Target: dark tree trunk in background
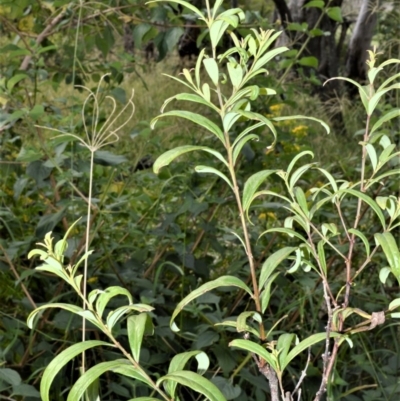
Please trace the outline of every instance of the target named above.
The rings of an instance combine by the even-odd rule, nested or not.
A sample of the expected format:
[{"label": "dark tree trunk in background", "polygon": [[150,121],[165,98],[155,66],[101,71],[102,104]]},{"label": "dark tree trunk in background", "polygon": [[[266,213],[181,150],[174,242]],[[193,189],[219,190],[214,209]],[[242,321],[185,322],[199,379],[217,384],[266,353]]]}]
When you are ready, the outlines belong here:
[{"label": "dark tree trunk in background", "polygon": [[375,8],[377,5],[377,0],[363,0],[361,7],[348,48],[346,60],[346,76],[359,82],[365,81],[367,77],[366,61],[368,56],[367,50],[371,49],[371,42],[373,34],[377,21],[377,14]]},{"label": "dark tree trunk in background", "polygon": [[[311,38],[300,57],[312,56],[317,58],[319,62],[316,72],[318,78],[323,82],[329,79],[345,73],[351,78],[359,82],[365,80],[366,72],[365,63],[367,55],[366,49],[369,49],[376,21],[376,14],[373,10],[377,0],[364,0],[360,8],[354,30],[346,56],[346,66],[341,66],[341,55],[350,21],[345,20],[341,24],[324,15],[317,28],[331,34]],[[287,24],[291,22],[301,23],[307,22],[309,31],[315,27],[321,15],[320,9],[314,7],[304,8],[304,6],[310,0],[273,0],[287,38],[291,42],[293,47],[299,49],[308,36],[300,32],[295,34],[287,30]],[[318,93],[329,109],[336,128],[340,133],[344,131],[343,117],[341,111],[330,107],[331,101],[341,95],[341,83],[336,79],[317,89]],[[333,0],[329,3],[329,7],[342,7],[344,0]],[[334,39],[339,28],[341,29],[338,42]],[[354,94],[349,92],[350,97]]]}]

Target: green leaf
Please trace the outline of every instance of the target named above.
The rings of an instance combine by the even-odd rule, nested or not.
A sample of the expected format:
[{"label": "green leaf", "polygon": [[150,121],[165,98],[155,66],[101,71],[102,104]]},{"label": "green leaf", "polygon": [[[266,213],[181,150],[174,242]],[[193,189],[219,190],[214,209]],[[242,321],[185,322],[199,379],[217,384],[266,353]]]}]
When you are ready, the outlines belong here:
[{"label": "green leaf", "polygon": [[243,137],[237,142],[233,152],[233,163],[236,164],[237,159],[244,145],[248,142],[252,140],[256,140],[257,141],[259,140],[259,136],[254,134],[250,134],[244,137]]},{"label": "green leaf", "polygon": [[215,59],[211,58],[204,58],[203,63],[208,74],[211,80],[215,86],[217,86],[219,82],[219,68],[217,63]]},{"label": "green leaf", "polygon": [[327,15],[333,20],[337,22],[342,23],[343,21],[341,10],[341,8],[339,7],[331,7],[326,10]]},{"label": "green leaf", "polygon": [[195,167],[195,171],[199,173],[211,173],[216,175],[222,178],[230,187],[233,191],[233,185],[226,175],[223,174],[223,173],[216,169],[212,167],[199,165]]},{"label": "green leaf", "polygon": [[164,113],[158,116],[151,121],[151,128],[154,128],[159,119],[172,116],[177,117],[184,118],[191,121],[213,133],[215,135],[220,139],[223,144],[224,142],[224,137],[223,133],[219,127],[215,123],[199,114],[187,111],[174,110],[169,112]]},{"label": "green leaf", "polygon": [[385,219],[385,218],[381,210],[377,204],[372,198],[365,194],[359,191],[352,189],[344,189],[339,191],[340,194],[340,192],[344,193],[348,193],[361,199],[366,203],[374,210],[378,217],[384,230],[386,226]]},{"label": "green leaf", "polygon": [[[168,374],[173,373],[178,371],[182,371],[189,360],[194,357],[198,360],[198,371],[203,372],[207,370],[210,362],[208,356],[202,351],[195,350],[181,353],[174,356],[171,361],[168,370]],[[166,385],[166,389],[169,395],[174,399],[177,385],[177,381],[169,381]]]},{"label": "green leaf", "polygon": [[289,174],[290,176],[291,171],[298,160],[304,156],[309,155],[313,158],[314,158],[314,155],[312,151],[310,151],[306,150],[308,151],[303,151],[298,154],[293,158],[288,167],[286,171],[288,176]]},{"label": "green leaf", "polygon": [[118,286],[112,286],[110,287],[109,287],[105,290],[101,292],[97,299],[96,304],[96,310],[99,316],[102,317],[104,310],[106,306],[110,300],[112,298],[119,295],[123,295],[127,297],[130,305],[133,301],[133,300],[132,296],[128,290],[122,287]]},{"label": "green leaf", "polygon": [[152,332],[153,328],[150,316],[146,313],[141,313],[138,315],[133,315],[128,317],[127,321],[127,325],[128,337],[131,351],[133,357],[136,362],[139,362],[140,353],[143,337],[146,331],[146,325],[147,327],[147,332]]},{"label": "green leaf", "polygon": [[154,308],[148,305],[144,304],[132,304],[134,305],[122,306],[120,307],[115,310],[110,312],[107,317],[106,324],[111,331],[113,327],[123,315],[132,311],[145,312],[149,312],[153,310],[154,310]]},{"label": "green leaf", "polygon": [[276,170],[264,170],[256,173],[249,177],[245,183],[243,191],[242,201],[244,210],[248,217],[248,211],[254,198],[256,192],[260,186],[272,173],[276,172]]},{"label": "green leaf", "polygon": [[389,305],[389,311],[391,311],[395,309],[400,307],[400,298],[396,298],[398,299],[394,299]]},{"label": "green leaf", "polygon": [[142,42],[145,35],[152,29],[152,25],[147,23],[143,23],[136,25],[133,30],[132,34],[135,45],[138,49],[142,48]]},{"label": "green leaf", "polygon": [[382,283],[385,284],[388,277],[391,272],[391,269],[388,267],[384,267],[380,269],[379,274],[379,278]]},{"label": "green leaf", "polygon": [[263,289],[260,294],[261,312],[264,314],[269,304],[271,293],[271,286],[274,280],[279,276],[280,272],[276,272],[273,274],[267,279]]},{"label": "green leaf", "polygon": [[365,146],[366,149],[372,165],[373,170],[375,173],[376,169],[378,160],[377,156],[376,151],[373,145],[368,143]]},{"label": "green leaf", "polygon": [[16,85],[23,80],[28,77],[28,75],[24,73],[19,73],[21,74],[17,74],[10,78],[7,82],[7,88],[10,93],[15,86]]},{"label": "green leaf", "polygon": [[307,56],[309,57],[302,57],[302,58],[298,60],[298,64],[303,66],[310,67],[317,69],[319,63],[317,58],[312,56]]},{"label": "green leaf", "polygon": [[95,163],[96,163],[107,166],[114,166],[127,162],[128,160],[125,156],[119,155],[114,154],[108,151],[104,151],[98,150],[95,152],[94,159]]},{"label": "green leaf", "polygon": [[17,386],[21,384],[22,380],[18,372],[12,369],[8,368],[0,368],[0,380],[1,380],[13,386]]},{"label": "green leaf", "polygon": [[226,401],[225,397],[215,385],[205,378],[198,374],[190,371],[176,371],[166,375],[162,377],[157,381],[157,385],[164,381],[168,380],[176,382],[182,385],[186,386],[195,391],[203,395],[210,401]]},{"label": "green leaf", "polygon": [[[264,66],[266,64],[271,60],[280,54],[288,50],[290,50],[286,47],[280,47],[269,51],[256,61],[253,66],[253,70],[257,70]],[[274,36],[279,36],[281,32],[277,32]],[[248,77],[247,76],[243,82],[244,83],[248,81]]]},{"label": "green leaf", "polygon": [[[171,328],[174,320],[178,314],[182,311],[185,306],[193,300],[207,292],[219,287],[228,287],[232,286],[237,287],[245,291],[253,298],[253,295],[250,289],[243,281],[236,277],[232,276],[222,276],[217,279],[206,283],[202,285],[187,296],[178,304],[173,313],[170,322]],[[179,332],[179,329],[175,330]]]},{"label": "green leaf", "polygon": [[314,1],[310,1],[303,6],[303,8],[307,8],[314,7],[318,8],[323,9],[325,5],[324,2],[325,1],[319,0],[312,0]]},{"label": "green leaf", "polygon": [[219,110],[217,107],[210,102],[206,100],[202,97],[196,94],[185,93],[181,93],[170,98],[165,101],[162,107],[162,112],[166,106],[170,101],[175,100],[179,100],[190,101],[190,102],[202,104],[213,109],[218,112]]},{"label": "green leaf", "polygon": [[157,175],[161,168],[168,165],[176,158],[186,153],[199,150],[202,150],[212,154],[216,157],[226,165],[228,164],[220,153],[210,148],[203,146],[185,145],[170,150],[158,157],[153,166],[153,170]]},{"label": "green leaf", "polygon": [[233,62],[228,62],[227,64],[228,72],[233,88],[238,89],[242,81],[243,77],[243,70],[240,64],[239,64],[235,61]]},{"label": "green leaf", "polygon": [[232,126],[241,116],[239,113],[233,111],[226,113],[223,119],[223,123],[224,131],[228,133]]},{"label": "green leaf", "polygon": [[53,304],[48,304],[40,306],[30,313],[27,319],[27,325],[31,330],[33,327],[33,323],[35,318],[39,312],[45,309],[50,308],[60,308],[69,311],[78,315],[84,317],[101,330],[103,329],[92,312],[84,309],[78,306],[64,303],[51,303]]},{"label": "green leaf", "polygon": [[312,117],[300,115],[294,115],[292,116],[287,116],[275,117],[271,119],[274,121],[282,121],[293,120],[302,119],[311,120],[317,122],[322,125],[322,126],[326,131],[328,135],[330,133],[330,129],[328,125],[323,121],[320,119]]},{"label": "green leaf", "polygon": [[113,344],[108,343],[103,341],[91,340],[87,340],[87,341],[80,343],[75,344],[62,351],[61,353],[54,357],[50,363],[44,371],[40,386],[40,393],[43,401],[50,401],[49,394],[51,385],[54,379],[59,372],[64,368],[66,364],[79,354],[91,348],[99,346],[109,346],[113,347]]},{"label": "green leaf", "polygon": [[325,240],[320,240],[318,243],[317,248],[319,263],[320,267],[322,270],[321,274],[322,272],[326,278],[327,276],[327,265],[326,260],[324,247],[325,243]]},{"label": "green leaf", "polygon": [[210,29],[210,35],[211,43],[213,48],[216,48],[220,40],[229,26],[230,24],[227,22],[223,20],[215,20],[217,21],[213,21],[213,22]]},{"label": "green leaf", "polygon": [[275,372],[279,373],[278,362],[276,357],[260,345],[248,340],[237,339],[230,342],[229,345],[231,347],[236,347],[241,349],[246,350],[258,356],[267,362],[273,368]]},{"label": "green leaf", "polygon": [[[284,370],[289,363],[298,355],[303,351],[313,345],[321,341],[326,340],[327,336],[327,333],[318,333],[310,336],[302,341],[293,348],[281,364],[280,369]],[[330,332],[330,338],[337,338],[341,337],[341,333]]]},{"label": "green leaf", "polygon": [[294,194],[298,204],[303,212],[305,216],[309,218],[310,213],[309,212],[306,197],[301,187],[294,187],[293,190]]},{"label": "green leaf", "polygon": [[247,312],[242,312],[239,316],[238,315],[236,328],[239,333],[243,332],[248,331],[247,319],[250,317],[252,318],[259,323],[262,323],[262,319],[261,315],[257,312],[251,311],[245,311]]},{"label": "green leaf", "polygon": [[[223,326],[232,327],[236,329],[237,331],[237,322],[235,321],[229,321],[227,320],[220,323],[216,323],[215,326]],[[250,326],[247,326],[246,329],[249,333],[252,333],[255,337],[260,338],[260,335],[257,330]]]},{"label": "green leaf", "polygon": [[370,247],[369,242],[366,236],[360,231],[356,229],[352,228],[351,228],[347,231],[351,234],[353,234],[360,238],[363,242],[366,250],[367,256],[368,258],[370,254]]},{"label": "green leaf", "polygon": [[269,229],[260,234],[260,236],[261,236],[270,232],[273,232],[284,233],[290,236],[291,237],[295,237],[299,238],[302,242],[307,243],[307,241],[302,235],[298,233],[294,230],[289,228],[284,228],[279,227],[275,228]]},{"label": "green leaf", "polygon": [[298,248],[294,247],[285,247],[271,254],[263,264],[260,275],[259,282],[259,288],[262,289],[268,279],[274,271],[283,261],[287,259],[290,254],[294,252]]},{"label": "green leaf", "polygon": [[40,398],[40,394],[36,389],[34,386],[28,384],[22,383],[16,386],[13,386],[12,392],[12,396],[15,396],[32,397],[28,399],[35,398]]},{"label": "green leaf", "polygon": [[[199,18],[200,19],[205,21],[205,20],[204,16],[200,10],[191,4],[185,1],[181,0],[169,0],[167,1],[171,3],[175,3],[179,4],[195,13]],[[150,0],[152,1],[148,1],[147,4],[158,2],[165,2],[165,0]]]},{"label": "green leaf", "polygon": [[283,367],[284,365],[291,345],[296,336],[294,335],[296,334],[288,333],[284,333],[279,336],[277,343],[276,348],[279,353],[279,362],[281,370],[283,371],[282,365]]},{"label": "green leaf", "polygon": [[83,395],[90,384],[107,371],[109,371],[136,379],[147,384],[147,385],[152,386],[152,384],[142,370],[132,366],[128,360],[124,359],[119,359],[111,361],[99,363],[88,370],[76,381],[68,395],[67,401],[75,401],[80,400]]},{"label": "green leaf", "polygon": [[400,285],[400,253],[398,244],[393,236],[390,232],[385,232],[383,233],[376,233],[375,238],[376,242],[381,246],[390,266],[392,272],[395,276]]}]

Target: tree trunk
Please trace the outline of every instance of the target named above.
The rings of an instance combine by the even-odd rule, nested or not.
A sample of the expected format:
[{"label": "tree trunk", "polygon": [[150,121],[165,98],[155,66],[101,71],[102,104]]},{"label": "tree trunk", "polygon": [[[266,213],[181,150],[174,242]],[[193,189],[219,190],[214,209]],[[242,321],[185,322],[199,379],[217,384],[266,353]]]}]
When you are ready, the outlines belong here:
[{"label": "tree trunk", "polygon": [[346,60],[346,76],[358,82],[362,82],[366,80],[367,76],[366,62],[368,55],[367,50],[371,49],[371,42],[373,34],[377,21],[377,14],[374,9],[378,5],[376,0],[363,0],[361,6],[361,7],[348,48]]},{"label": "tree trunk", "polygon": [[[309,31],[315,28],[322,30],[325,34],[311,38],[300,57],[307,57],[311,56],[318,59],[318,67],[315,72],[320,81],[323,82],[330,78],[335,77],[339,75],[339,57],[335,40],[335,34],[339,24],[326,15],[324,15],[318,25],[318,21],[321,16],[321,10],[314,7],[304,8],[304,6],[309,0],[291,0],[287,3],[283,0],[274,0],[277,9],[282,21],[282,26],[287,27],[283,24],[284,18],[288,22],[307,23]],[[344,132],[345,129],[342,114],[340,110],[334,110],[330,105],[331,101],[340,95],[340,82],[336,80],[332,80],[327,85],[318,87],[316,91],[321,99],[326,103],[328,109],[335,111],[330,111],[331,117],[338,132]],[[293,38],[293,32],[285,31],[286,35],[293,41],[293,47],[299,49],[306,40],[308,36],[302,32],[298,32]],[[328,7],[341,7],[344,0],[332,0]]]}]

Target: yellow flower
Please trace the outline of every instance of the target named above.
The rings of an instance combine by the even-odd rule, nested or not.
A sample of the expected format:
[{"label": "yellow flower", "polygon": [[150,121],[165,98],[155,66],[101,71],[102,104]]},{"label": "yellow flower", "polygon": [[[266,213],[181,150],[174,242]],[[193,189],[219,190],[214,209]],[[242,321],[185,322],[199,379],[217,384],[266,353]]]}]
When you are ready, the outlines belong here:
[{"label": "yellow flower", "polygon": [[300,138],[306,136],[308,132],[308,127],[304,125],[301,125],[294,127],[292,130],[293,135]]},{"label": "yellow flower", "polygon": [[18,28],[20,31],[27,32],[32,32],[34,27],[34,19],[33,15],[28,15],[28,16],[21,18],[19,22],[18,23]]},{"label": "yellow flower", "polygon": [[277,220],[277,217],[275,213],[271,212],[267,212],[267,215],[269,219],[273,220]]},{"label": "yellow flower", "polygon": [[274,104],[269,107],[270,112],[274,115],[276,116],[280,115],[283,108],[283,104]]},{"label": "yellow flower", "polygon": [[265,220],[267,215],[265,214],[267,213],[260,213],[260,215],[258,217],[259,220]]}]

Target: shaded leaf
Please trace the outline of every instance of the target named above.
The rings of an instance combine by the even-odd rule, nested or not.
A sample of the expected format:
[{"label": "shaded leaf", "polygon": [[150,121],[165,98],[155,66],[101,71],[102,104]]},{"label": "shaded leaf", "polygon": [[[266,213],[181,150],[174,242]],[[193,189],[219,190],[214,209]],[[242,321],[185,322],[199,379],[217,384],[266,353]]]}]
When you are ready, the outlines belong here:
[{"label": "shaded leaf", "polygon": [[[187,296],[178,304],[173,313],[170,322],[171,328],[176,317],[188,303],[207,292],[220,287],[228,287],[232,286],[237,287],[245,291],[252,297],[253,297],[252,291],[250,289],[243,281],[236,277],[232,276],[222,276],[217,279],[206,283],[202,285]],[[175,328],[175,331],[179,331],[179,329]]]}]

